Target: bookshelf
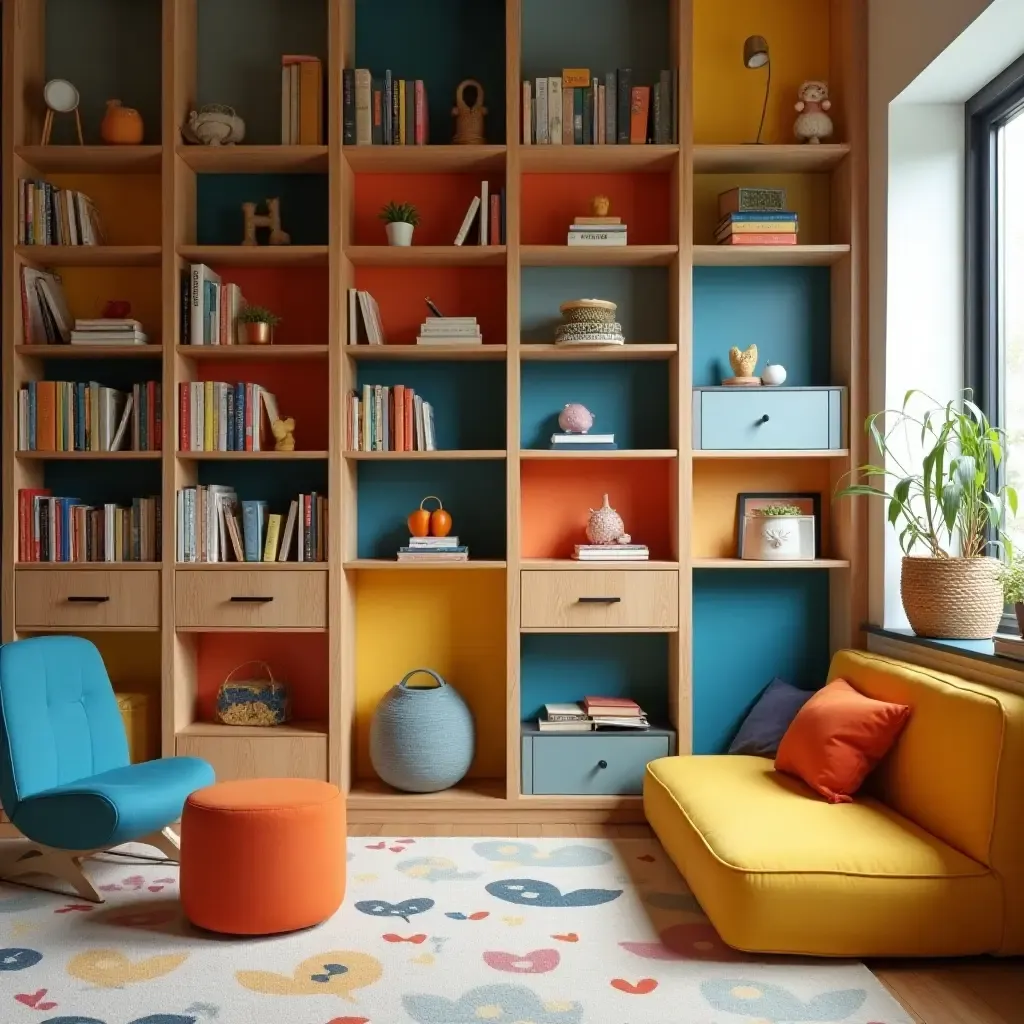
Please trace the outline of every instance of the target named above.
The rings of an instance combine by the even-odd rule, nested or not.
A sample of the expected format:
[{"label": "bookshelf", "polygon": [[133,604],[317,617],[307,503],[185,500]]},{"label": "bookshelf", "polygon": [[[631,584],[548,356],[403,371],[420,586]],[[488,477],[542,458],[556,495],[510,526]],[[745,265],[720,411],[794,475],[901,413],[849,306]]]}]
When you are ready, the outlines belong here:
[{"label": "bookshelf", "polygon": [[[97,641],[119,687],[141,678],[159,715],[162,752],[207,756],[222,776],[296,774],[327,778],[348,790],[350,820],[412,823],[640,820],[639,797],[522,794],[519,729],[543,699],[546,677],[592,671],[594,684],[642,697],[675,732],[679,751],[715,752],[771,675],[813,676],[833,649],[856,639],[866,608],[865,528],[857,510],[827,502],[840,476],[863,459],[866,160],[865,16],[858,0],[809,0],[798,18],[776,16],[745,0],[724,16],[716,0],[564,0],[479,0],[454,21],[439,0],[253,0],[240,26],[231,0],[146,0],[133,15],[137,44],[112,28],[125,6],[112,0],[6,0],[3,7],[3,377],[2,639],[75,630]],[[835,451],[691,451],[691,387],[710,383],[711,363],[744,337],[803,383],[848,388],[849,446]],[[679,145],[523,146],[521,81],[568,67],[631,65],[642,83],[678,66]],[[373,705],[411,666],[434,665],[467,697],[477,721],[477,759],[456,789],[426,796],[394,793],[372,776],[366,742]],[[244,497],[317,491],[330,497],[326,562],[176,564],[175,494],[183,487],[228,482]],[[162,452],[15,453],[18,387],[30,380],[106,373],[115,360],[119,379],[163,381]],[[88,501],[125,492],[163,497],[162,560],[154,563],[18,564],[17,491],[44,485],[64,494],[88,481]],[[177,452],[177,384],[193,380],[248,380],[273,386],[282,412],[298,419],[296,452]],[[523,573],[535,588],[595,571],[669,575],[677,618],[595,632],[522,624]],[[21,322],[19,280],[22,265],[58,268],[75,314],[96,316],[104,298],[128,298],[156,344],[128,351],[27,345]],[[370,67],[426,81],[431,109],[430,145],[397,147],[342,145],[342,68]],[[198,348],[180,343],[179,274],[191,263],[205,263],[284,317],[274,346]],[[812,563],[745,563],[732,556],[736,494],[775,490],[823,493],[823,557]],[[444,451],[396,453],[345,451],[345,396],[363,383],[408,383],[450,411],[438,428]],[[110,229],[102,247],[17,246],[17,179],[46,176],[93,195]],[[716,192],[755,180],[787,187],[800,213],[803,245],[754,251],[711,246]],[[255,656],[293,686],[297,720],[275,731],[234,729],[213,722],[211,702],[225,674]],[[314,53],[324,61],[326,145],[277,146],[281,52]],[[407,515],[425,494],[440,494],[471,549],[471,562],[424,566],[393,561]],[[586,512],[606,490],[652,561],[593,567],[568,559]],[[552,345],[558,302],[590,293],[618,301],[628,344],[579,353]],[[623,442],[617,451],[565,454],[541,447],[545,420],[562,396],[601,405]],[[67,76],[82,88],[87,145],[40,146],[42,81]],[[811,76],[830,81],[836,138],[823,146],[788,145],[794,87]],[[506,189],[507,245],[447,245],[481,180]],[[587,249],[560,244],[566,222],[600,192],[630,224],[631,246]],[[232,103],[248,120],[245,143],[223,149],[184,145],[178,130],[192,108],[207,102]],[[447,311],[478,316],[486,344],[470,349],[413,345],[426,294]],[[740,65],[743,36],[764,32],[781,54],[763,146],[744,144],[760,111],[761,83]],[[449,146],[453,87],[468,76],[484,82],[488,114],[485,146]],[[290,246],[241,246],[239,202],[279,195]],[[95,129],[103,99],[120,94],[145,115],[144,146],[100,146]],[[348,336],[347,289],[368,289],[381,304],[389,345],[358,345]],[[388,248],[375,213],[388,199],[417,202],[425,219],[411,248]],[[84,581],[109,587],[112,601],[78,621],[61,601]],[[102,34],[102,67],[82,60],[77,33]],[[580,698],[588,683],[580,679],[548,700]],[[134,218],[118,208],[125,190],[138,199]],[[238,48],[219,43],[232,23]],[[449,46],[422,45],[442,32]],[[233,594],[263,601],[230,605]]]}]

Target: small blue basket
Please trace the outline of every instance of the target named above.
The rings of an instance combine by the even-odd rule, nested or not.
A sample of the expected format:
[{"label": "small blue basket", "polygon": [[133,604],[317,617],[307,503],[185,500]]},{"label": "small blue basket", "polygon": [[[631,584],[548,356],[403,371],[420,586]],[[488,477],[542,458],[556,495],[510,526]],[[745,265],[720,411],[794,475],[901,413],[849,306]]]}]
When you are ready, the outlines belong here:
[{"label": "small blue basket", "polygon": [[[370,729],[370,758],[374,769],[383,781],[398,790],[419,793],[436,792],[454,786],[466,775],[474,756],[475,730],[472,714],[459,693],[437,673],[429,669],[414,669],[386,693],[375,710]],[[437,685],[433,687],[411,687],[407,685],[410,678],[419,673],[425,673],[433,678]]]}]

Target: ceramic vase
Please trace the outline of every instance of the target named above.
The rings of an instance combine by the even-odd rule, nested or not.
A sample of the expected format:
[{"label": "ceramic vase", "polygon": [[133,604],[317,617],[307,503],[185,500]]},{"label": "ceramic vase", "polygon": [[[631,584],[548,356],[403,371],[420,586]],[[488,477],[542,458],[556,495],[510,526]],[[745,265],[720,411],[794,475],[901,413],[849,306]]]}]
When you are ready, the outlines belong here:
[{"label": "ceramic vase", "polygon": [[609,496],[605,493],[602,505],[599,509],[591,510],[586,532],[588,540],[593,544],[610,544],[618,541],[625,536],[625,528],[621,516],[609,505]]},{"label": "ceramic vase", "polygon": [[272,343],[272,325],[266,322],[260,321],[248,321],[244,323],[245,339],[245,344],[258,345],[267,345]]},{"label": "ceramic vase", "polygon": [[411,246],[414,228],[414,225],[406,222],[391,222],[386,225],[386,231],[389,245],[394,246]]}]

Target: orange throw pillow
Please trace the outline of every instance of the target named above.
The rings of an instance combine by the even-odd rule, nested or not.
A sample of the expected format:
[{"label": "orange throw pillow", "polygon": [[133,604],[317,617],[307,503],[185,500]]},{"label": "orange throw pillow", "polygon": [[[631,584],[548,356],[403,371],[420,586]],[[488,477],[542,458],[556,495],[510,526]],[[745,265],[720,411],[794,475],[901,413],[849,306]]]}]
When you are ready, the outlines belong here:
[{"label": "orange throw pillow", "polygon": [[849,802],[872,770],[894,743],[910,715],[909,707],[868,698],[857,691],[846,680],[836,679],[817,692],[804,704],[782,739],[774,765],[776,770],[795,776],[833,803]]}]

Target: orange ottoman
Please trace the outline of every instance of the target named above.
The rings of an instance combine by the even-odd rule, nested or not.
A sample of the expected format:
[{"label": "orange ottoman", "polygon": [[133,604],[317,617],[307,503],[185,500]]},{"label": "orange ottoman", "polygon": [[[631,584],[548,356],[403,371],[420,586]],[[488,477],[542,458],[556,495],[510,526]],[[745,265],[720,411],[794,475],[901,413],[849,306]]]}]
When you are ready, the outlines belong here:
[{"label": "orange ottoman", "polygon": [[304,779],[253,779],[216,784],[193,793],[185,803],[181,825],[180,892],[184,914],[196,926],[222,934],[263,935],[292,931],[320,923],[338,911],[345,893],[346,827],[344,799],[336,787],[323,781]]}]

